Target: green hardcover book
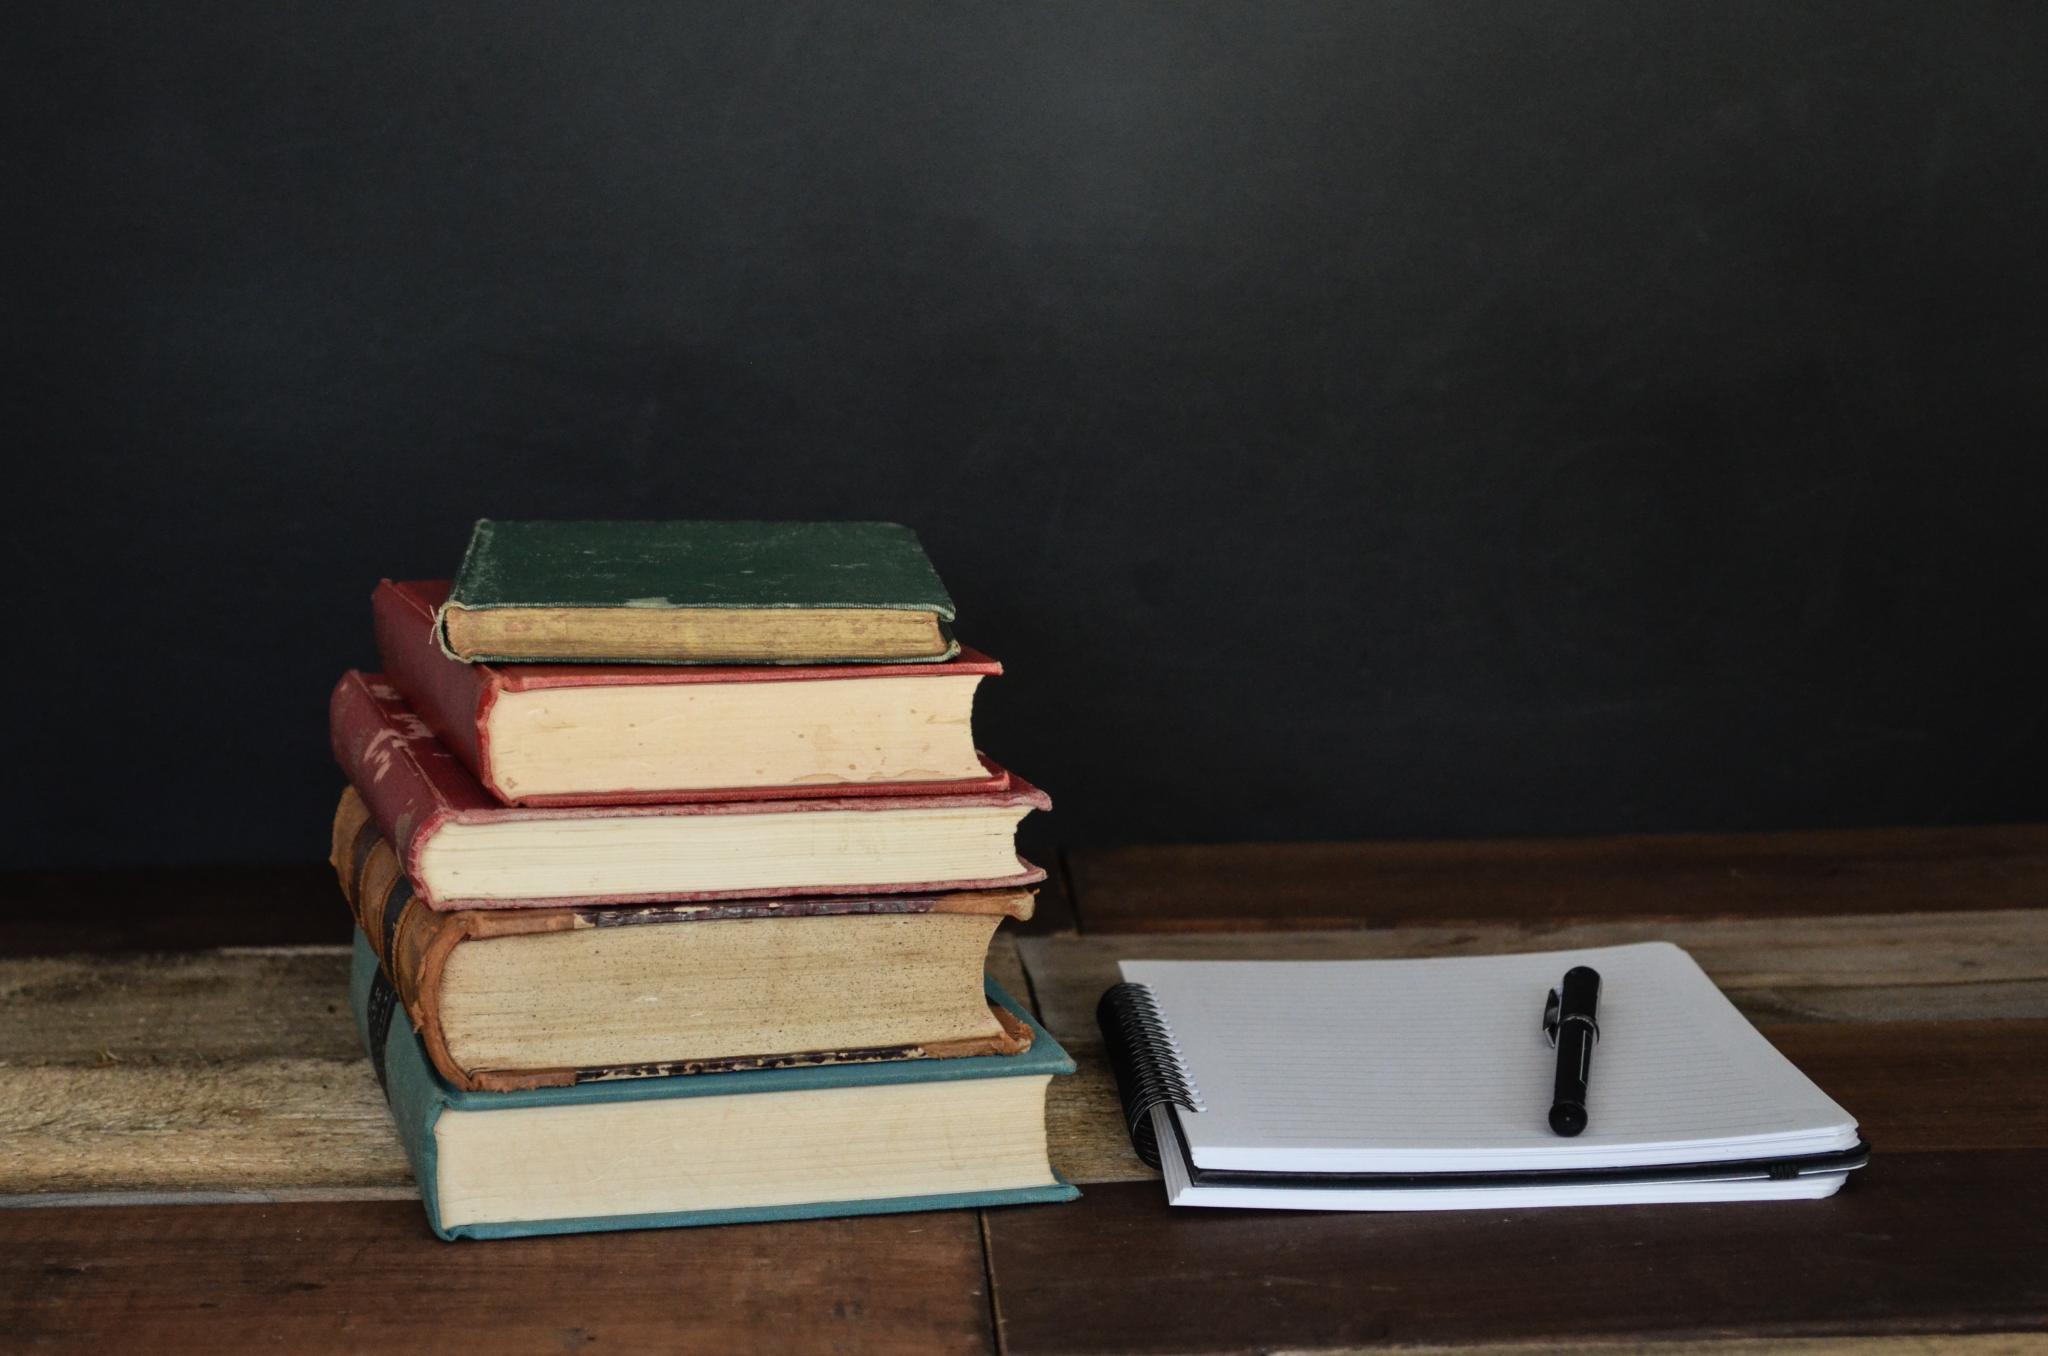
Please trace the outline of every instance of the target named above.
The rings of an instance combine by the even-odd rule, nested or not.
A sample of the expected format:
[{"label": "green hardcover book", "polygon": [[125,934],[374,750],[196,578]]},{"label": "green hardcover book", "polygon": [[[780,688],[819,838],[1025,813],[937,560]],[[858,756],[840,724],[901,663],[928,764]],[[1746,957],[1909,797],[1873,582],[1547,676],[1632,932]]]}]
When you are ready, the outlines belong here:
[{"label": "green hardcover book", "polygon": [[449,654],[467,661],[781,664],[944,660],[958,651],[950,630],[954,606],[913,531],[898,524],[872,522],[498,521],[479,520],[436,628]]},{"label": "green hardcover book", "polygon": [[1051,1077],[1075,1070],[1069,1055],[993,982],[988,994],[1035,1032],[1025,1054],[688,1075],[498,1093],[457,1091],[435,1076],[365,938],[357,933],[350,986],[357,1026],[383,1086],[435,1234],[448,1239],[685,1226],[1070,1200],[1079,1194],[1049,1167],[1043,1106]]}]

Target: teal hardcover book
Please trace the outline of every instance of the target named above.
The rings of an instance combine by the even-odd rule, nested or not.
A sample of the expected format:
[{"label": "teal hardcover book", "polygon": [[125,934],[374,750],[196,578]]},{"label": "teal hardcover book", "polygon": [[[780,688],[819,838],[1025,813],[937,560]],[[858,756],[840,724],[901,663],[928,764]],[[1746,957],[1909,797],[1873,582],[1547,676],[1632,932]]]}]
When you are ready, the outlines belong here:
[{"label": "teal hardcover book", "polygon": [[1052,1172],[1045,1150],[1044,1094],[1051,1077],[1074,1071],[1071,1057],[1013,1000],[991,981],[989,995],[1032,1028],[1035,1043],[1023,1054],[675,1076],[500,1093],[460,1092],[437,1079],[363,936],[356,934],[350,993],[358,1029],[382,1083],[435,1234],[447,1239],[687,1226],[1072,1200],[1079,1192]]},{"label": "teal hardcover book", "polygon": [[913,530],[896,523],[869,522],[557,521],[478,521],[440,616],[440,635],[449,653],[464,660],[545,662],[804,663],[940,660],[957,651],[949,629],[955,607]]}]

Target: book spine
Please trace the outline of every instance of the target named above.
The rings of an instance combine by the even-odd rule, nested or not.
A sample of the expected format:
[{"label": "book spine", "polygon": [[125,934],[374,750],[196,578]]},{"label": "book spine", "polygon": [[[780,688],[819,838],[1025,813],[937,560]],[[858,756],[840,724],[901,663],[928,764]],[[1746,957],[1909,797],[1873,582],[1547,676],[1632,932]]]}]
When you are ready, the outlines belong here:
[{"label": "book spine", "polygon": [[398,868],[394,852],[378,832],[374,819],[354,787],[344,791],[335,819],[330,860],[354,922],[399,990],[401,999],[409,1004],[415,999],[403,977],[393,971],[392,960],[400,924],[414,903],[409,883]]},{"label": "book spine", "polygon": [[[406,875],[414,878],[420,851],[450,811],[450,806],[409,746],[416,741],[432,741],[431,731],[411,717],[412,729],[391,725],[378,701],[379,694],[368,675],[350,671],[338,683],[330,702],[330,738],[334,756],[367,808],[380,833],[391,844]],[[384,686],[384,694],[395,700],[396,691]]]},{"label": "book spine", "polygon": [[[431,912],[420,906],[388,843],[376,834],[373,821],[359,831],[343,856],[341,826],[344,817],[352,817],[347,802],[357,798],[351,788],[337,817],[335,864],[344,897],[357,929],[369,944],[418,1030],[422,997],[417,960],[424,949],[417,935],[423,922],[431,925]],[[412,965],[401,964],[402,957],[415,961]]]},{"label": "book spine", "polygon": [[369,853],[381,840],[368,808],[353,786],[344,788],[338,804],[331,831],[330,863],[353,913],[356,888]]},{"label": "book spine", "polygon": [[571,930],[588,924],[569,911],[533,909],[491,914],[436,912],[420,902],[354,789],[348,789],[337,812],[331,859],[360,937],[369,946],[437,1074],[450,1085],[465,1090],[561,1086],[578,1081],[574,1070],[536,1070],[513,1076],[481,1075],[456,1063],[449,1048],[439,1008],[440,982],[455,947],[480,935],[499,937]]},{"label": "book spine", "polygon": [[398,1006],[397,997],[367,940],[359,931],[355,938],[350,981],[351,1007],[358,1033],[386,1099],[434,1232],[444,1240],[453,1237],[440,1225],[433,1128],[447,1100],[427,1066],[415,1036],[403,1022],[394,1020]]},{"label": "book spine", "polygon": [[1111,987],[1099,1001],[1096,1015],[1121,1100],[1129,1136],[1140,1159],[1153,1169],[1161,1165],[1152,1112],[1157,1107],[1177,1107],[1194,1113],[1207,1109],[1169,1022],[1148,986],[1126,982]]},{"label": "book spine", "polygon": [[501,685],[493,669],[452,659],[437,640],[434,610],[403,586],[384,580],[372,596],[373,625],[384,676],[426,726],[475,775],[484,788],[501,801],[511,803],[492,776],[486,721]]}]

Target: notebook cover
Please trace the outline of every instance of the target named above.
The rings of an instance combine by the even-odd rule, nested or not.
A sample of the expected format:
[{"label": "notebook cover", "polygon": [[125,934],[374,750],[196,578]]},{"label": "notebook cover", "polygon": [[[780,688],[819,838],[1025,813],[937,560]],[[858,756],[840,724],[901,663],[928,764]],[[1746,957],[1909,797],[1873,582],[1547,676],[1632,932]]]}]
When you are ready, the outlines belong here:
[{"label": "notebook cover", "polygon": [[749,900],[699,905],[660,905],[599,909],[548,908],[436,911],[421,905],[359,797],[351,790],[344,794],[334,822],[330,859],[357,929],[367,938],[438,1075],[452,1086],[473,1092],[567,1085],[610,1078],[650,1077],[830,1063],[1022,1053],[1032,1036],[998,1007],[993,1011],[1002,1029],[993,1035],[920,1045],[787,1051],[627,1065],[470,1071],[454,1062],[441,1021],[440,983],[453,950],[467,941],[601,928],[675,926],[734,919],[890,914],[983,914],[1028,919],[1033,911],[1032,895],[1022,890],[863,897]]},{"label": "notebook cover", "polygon": [[389,1104],[434,1232],[442,1238],[496,1238],[640,1228],[692,1226],[1071,1200],[1080,1192],[1062,1179],[1043,1187],[802,1205],[466,1225],[444,1229],[439,1218],[433,1127],[446,1107],[483,1111],[526,1106],[570,1106],[595,1102],[694,1096],[744,1095],[820,1088],[1074,1073],[1075,1063],[1046,1030],[992,980],[988,982],[989,997],[1032,1031],[1033,1047],[1021,1055],[819,1067],[676,1077],[497,1093],[457,1091],[436,1078],[408,1024],[394,1019],[398,1001],[361,932],[354,941],[350,997],[358,1031]]},{"label": "notebook cover", "polygon": [[437,615],[451,593],[449,581],[383,581],[373,593],[372,608],[377,646],[386,678],[433,733],[462,761],[492,795],[507,805],[620,805],[700,800],[777,799],[1004,789],[1007,777],[992,766],[984,777],[938,782],[835,783],[698,790],[623,790],[519,797],[500,787],[493,772],[488,723],[489,711],[502,693],[578,687],[655,686],[707,683],[799,682],[949,675],[997,676],[1003,671],[999,662],[967,647],[951,660],[830,665],[470,664],[450,656],[440,643]]},{"label": "notebook cover", "polygon": [[330,735],[334,755],[412,879],[423,902],[435,909],[629,904],[718,898],[771,897],[780,895],[936,893],[1033,885],[1046,874],[1019,857],[1017,872],[989,878],[894,883],[870,886],[825,885],[720,891],[670,891],[551,898],[546,900],[439,898],[418,877],[419,854],[432,836],[448,823],[490,823],[516,820],[771,813],[865,812],[956,807],[1016,806],[1049,810],[1050,798],[1020,777],[995,769],[1005,780],[1004,790],[918,795],[904,794],[777,800],[748,799],[617,806],[507,806],[498,801],[412,711],[382,675],[350,671],[339,680],[330,702]]}]

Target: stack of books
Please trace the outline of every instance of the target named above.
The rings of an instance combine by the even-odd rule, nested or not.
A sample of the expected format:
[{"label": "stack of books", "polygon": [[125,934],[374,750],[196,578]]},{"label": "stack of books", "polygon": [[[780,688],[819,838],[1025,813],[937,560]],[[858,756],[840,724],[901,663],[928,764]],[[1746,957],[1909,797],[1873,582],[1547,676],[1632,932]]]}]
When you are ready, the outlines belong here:
[{"label": "stack of books", "polygon": [[1015,853],[1015,828],[1046,796],[979,753],[970,729],[973,694],[1001,666],[952,639],[953,605],[912,532],[892,524],[480,522],[453,582],[381,583],[372,602],[382,673],[346,673],[330,704],[332,747],[349,780],[333,825],[333,863],[358,927],[351,999],[437,1234],[452,1239],[1070,1199],[1045,1151],[1045,1090],[1072,1062],[1018,1003],[983,975],[987,948],[1003,918],[1029,918],[1040,872]]}]

